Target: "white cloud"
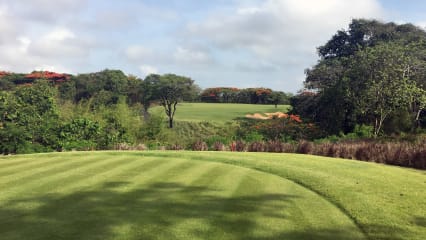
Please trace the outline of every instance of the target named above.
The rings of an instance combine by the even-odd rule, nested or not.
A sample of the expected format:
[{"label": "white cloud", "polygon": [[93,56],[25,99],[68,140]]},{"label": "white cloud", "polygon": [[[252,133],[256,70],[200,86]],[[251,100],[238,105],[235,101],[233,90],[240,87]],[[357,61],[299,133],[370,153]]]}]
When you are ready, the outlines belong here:
[{"label": "white cloud", "polygon": [[420,27],[424,30],[426,30],[426,21],[421,21],[423,22],[418,22],[414,23],[415,25]]},{"label": "white cloud", "polygon": [[148,65],[143,65],[139,66],[140,73],[141,72],[143,74],[143,78],[144,77],[150,74],[154,74],[158,73],[158,69],[156,67]]},{"label": "white cloud", "polygon": [[189,26],[189,32],[192,37],[204,38],[211,42],[220,48],[243,48],[248,49],[260,56],[274,55],[278,53],[292,52],[296,49],[305,51],[311,49],[313,52],[317,46],[329,38],[339,29],[345,28],[348,24],[351,18],[357,18],[364,17],[368,18],[381,16],[382,12],[378,3],[374,0],[359,0],[355,3],[348,4],[346,1],[338,0],[269,0],[256,7],[244,8],[236,9],[236,13],[232,15],[215,15],[203,22],[198,24],[193,24]]},{"label": "white cloud", "polygon": [[54,57],[61,58],[59,57],[68,58],[79,58],[86,57],[89,55],[92,44],[89,40],[82,38],[77,38],[75,33],[66,28],[60,27],[52,30],[46,33],[46,34],[39,38],[34,39],[28,49],[31,54],[44,57],[48,57],[52,58]]},{"label": "white cloud", "polygon": [[141,45],[134,45],[127,47],[127,49],[125,50],[125,54],[128,59],[134,61],[145,61],[148,59],[152,59],[155,55],[153,50]]},{"label": "white cloud", "polygon": [[53,1],[49,0],[21,0],[17,1],[10,1],[8,2],[11,7],[17,14],[21,18],[33,21],[37,21],[47,23],[57,22],[68,19],[70,17],[74,17],[87,6],[88,0],[57,0]]},{"label": "white cloud", "polygon": [[73,73],[73,71],[71,69],[64,67],[60,65],[50,65],[44,64],[42,65],[38,65],[34,67],[34,70],[39,71],[49,71],[63,73]]},{"label": "white cloud", "polygon": [[18,19],[14,18],[12,14],[10,13],[10,9],[5,5],[2,6],[0,3],[0,45],[8,42],[15,39],[18,34],[18,30],[20,26],[18,23]]},{"label": "white cloud", "polygon": [[[243,61],[235,66],[241,71],[259,72],[259,75],[266,70],[281,69],[282,79],[288,79],[281,82],[283,86],[275,86],[279,88],[291,85],[296,86],[292,81],[303,78],[304,70],[316,61],[316,48],[326,43],[337,30],[347,28],[352,18],[381,18],[384,13],[377,0],[359,0],[350,3],[342,0],[265,0],[256,5],[237,7],[233,13],[222,13],[218,12],[198,23],[188,24],[186,41],[206,42],[216,50],[227,55],[237,55],[242,52]],[[291,64],[292,72],[297,68],[299,73],[295,75],[283,70]],[[296,84],[300,86],[299,80]],[[282,69],[276,66],[283,66]]]},{"label": "white cloud", "polygon": [[173,55],[175,60],[177,64],[207,64],[212,62],[212,60],[209,55],[205,52],[200,50],[195,50],[187,48],[179,47],[178,47]]},{"label": "white cloud", "polygon": [[63,65],[69,63],[82,62],[82,59],[86,58],[90,55],[91,42],[83,39],[84,38],[77,38],[75,33],[65,28],[55,28],[40,34],[40,36],[21,35],[7,41],[0,45],[0,64],[10,71],[27,72],[37,69],[51,70],[55,69],[64,72],[69,71],[70,66],[64,67]]}]

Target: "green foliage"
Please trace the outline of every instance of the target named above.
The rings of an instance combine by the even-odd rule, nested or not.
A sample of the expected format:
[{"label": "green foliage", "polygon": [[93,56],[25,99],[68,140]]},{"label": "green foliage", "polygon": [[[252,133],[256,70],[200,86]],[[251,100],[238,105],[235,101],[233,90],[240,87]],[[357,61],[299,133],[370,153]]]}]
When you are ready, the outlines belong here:
[{"label": "green foliage", "polygon": [[20,153],[25,152],[25,149],[28,149],[30,144],[31,136],[25,127],[13,123],[3,124],[0,128],[0,153],[7,154]]},{"label": "green foliage", "polygon": [[12,92],[4,92],[0,93],[0,110],[1,120],[0,124],[1,136],[1,153],[26,153],[56,149],[58,140],[56,132],[59,124],[58,119],[58,111],[55,98],[57,93],[56,89],[44,81],[39,81],[30,86],[21,87]]},{"label": "green foliage", "polygon": [[147,140],[154,140],[164,131],[165,127],[164,119],[162,115],[156,114],[154,114],[150,116],[150,118],[146,121],[145,121],[143,125],[142,124],[141,133],[142,139]]},{"label": "green foliage", "polygon": [[224,87],[217,87],[215,88],[208,88],[203,90],[200,94],[200,98],[201,102],[214,103],[235,103],[258,104],[272,104],[276,105],[281,104],[289,104],[290,93],[286,93],[279,91],[274,91],[268,88],[251,88],[243,89]]},{"label": "green foliage", "polygon": [[322,131],[317,127],[313,124],[309,123],[304,123],[300,120],[298,116],[294,115],[290,115],[286,118],[281,118],[264,120],[248,119],[243,119],[239,120],[240,126],[237,132],[237,136],[249,142],[254,142],[263,140],[266,141],[281,141],[288,142],[302,140],[311,140],[322,137]]},{"label": "green foliage", "polygon": [[[320,61],[312,68],[306,70],[307,77],[305,83],[306,88],[313,89],[312,95],[304,96],[297,96],[293,101],[293,111],[315,122],[330,134],[347,133],[352,132],[357,124],[365,124],[373,126],[373,136],[376,137],[383,133],[393,133],[397,131],[405,131],[419,127],[421,123],[420,118],[421,114],[424,109],[422,103],[425,96],[423,81],[426,71],[426,62],[421,53],[426,52],[426,31],[409,24],[399,25],[392,23],[383,23],[373,20],[358,19],[352,21],[347,31],[339,31],[323,46],[319,48]],[[410,125],[412,126],[396,129],[385,125],[400,121],[407,115],[411,115],[411,120],[405,119],[404,126]]]},{"label": "green foliage", "polygon": [[101,134],[101,129],[100,124],[89,119],[83,118],[77,118],[79,119],[74,119],[70,122],[63,125],[61,129],[59,134],[60,138],[60,147],[64,150],[69,150],[73,149],[82,150],[94,149],[99,138]]},{"label": "green foliage", "polygon": [[[114,102],[114,99],[118,99],[120,96],[127,95],[128,91],[128,78],[122,71],[118,70],[109,70],[107,69],[100,72],[94,73],[84,74],[80,74],[72,78],[72,81],[74,81],[75,88],[75,92],[74,101],[78,102],[84,99],[89,99],[97,94],[102,91],[108,92],[110,95],[103,94],[104,99],[107,95],[109,98],[103,100]],[[66,93],[74,86],[70,83],[61,87],[61,92]]]},{"label": "green foliage", "polygon": [[194,87],[196,87],[193,80],[189,78],[172,74],[166,74],[161,76],[157,75],[151,75],[146,78],[147,83],[145,85],[150,91],[155,98],[155,99],[159,101],[160,105],[164,107],[165,112],[168,118],[169,128],[173,128],[173,123],[174,117],[177,107],[178,102],[182,101],[183,99],[190,98],[194,91]]}]

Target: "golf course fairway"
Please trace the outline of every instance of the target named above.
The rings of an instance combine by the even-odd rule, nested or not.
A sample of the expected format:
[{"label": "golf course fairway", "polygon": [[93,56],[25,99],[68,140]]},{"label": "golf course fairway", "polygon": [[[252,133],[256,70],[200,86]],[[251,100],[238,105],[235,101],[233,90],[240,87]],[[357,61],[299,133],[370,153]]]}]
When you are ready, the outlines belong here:
[{"label": "golf course fairway", "polygon": [[260,239],[424,239],[425,229],[426,195],[425,191],[426,175],[421,171],[355,161],[291,154],[212,152],[167,152],[163,151],[129,152],[80,152],[37,154],[0,157],[0,239]]}]

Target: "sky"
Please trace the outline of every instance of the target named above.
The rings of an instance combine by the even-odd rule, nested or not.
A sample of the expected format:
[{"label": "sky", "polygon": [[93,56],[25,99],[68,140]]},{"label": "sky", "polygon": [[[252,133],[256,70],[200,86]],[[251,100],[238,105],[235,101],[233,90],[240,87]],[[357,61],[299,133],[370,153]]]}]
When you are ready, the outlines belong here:
[{"label": "sky", "polygon": [[339,30],[346,29],[353,18],[377,19],[385,22],[412,23],[422,28],[426,27],[426,1],[420,0],[121,0],[0,0],[0,70],[24,73],[39,70],[62,72],[74,74],[93,72],[109,69],[119,69],[126,73],[142,78],[151,73],[165,74],[172,73],[192,78],[201,88],[214,87],[265,87],[287,92],[295,93],[303,88],[304,70],[312,66],[318,61],[317,48],[325,43]]}]

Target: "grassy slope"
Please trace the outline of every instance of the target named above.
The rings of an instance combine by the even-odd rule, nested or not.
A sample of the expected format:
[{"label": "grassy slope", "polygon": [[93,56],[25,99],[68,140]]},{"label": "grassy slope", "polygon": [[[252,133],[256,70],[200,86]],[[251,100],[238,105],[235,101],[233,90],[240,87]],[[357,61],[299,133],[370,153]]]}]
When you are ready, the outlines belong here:
[{"label": "grassy slope", "polygon": [[[274,105],[234,104],[205,103],[204,103],[178,103],[175,119],[178,121],[210,121],[223,122],[230,121],[234,119],[239,117],[243,117],[247,114],[271,112],[281,111],[286,113],[289,107],[290,106],[284,105],[280,105],[276,109]],[[161,106],[157,106],[150,111],[156,112],[160,112],[164,111]]]},{"label": "grassy slope", "polygon": [[423,239],[426,234],[425,224],[426,208],[426,172],[361,162],[291,154],[184,152],[98,152],[94,153],[73,153],[26,155],[0,158],[0,236],[4,239],[46,239],[50,238],[77,239],[233,239],[362,239],[363,237],[351,220],[355,221],[369,239]]}]

